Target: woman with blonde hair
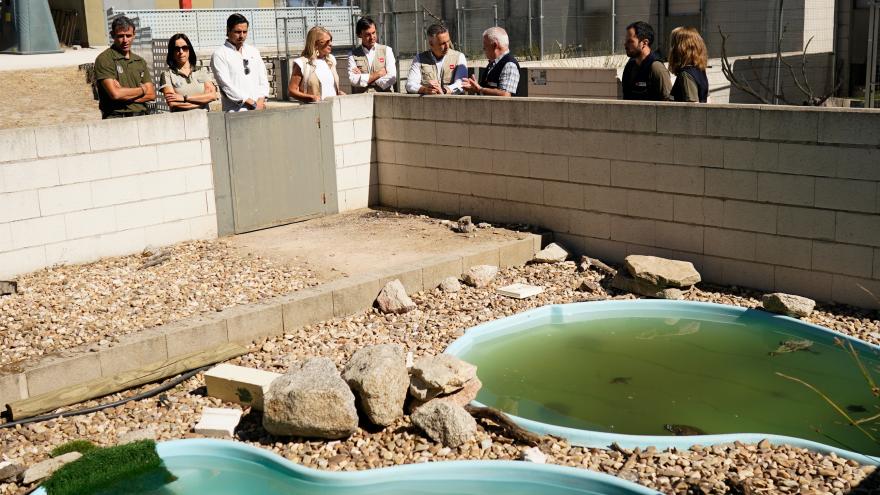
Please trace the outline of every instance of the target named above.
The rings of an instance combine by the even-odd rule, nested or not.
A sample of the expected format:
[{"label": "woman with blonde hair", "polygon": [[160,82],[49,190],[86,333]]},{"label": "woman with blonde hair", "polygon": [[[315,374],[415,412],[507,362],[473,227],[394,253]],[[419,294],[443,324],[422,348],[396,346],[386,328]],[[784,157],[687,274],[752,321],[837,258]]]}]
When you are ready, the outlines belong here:
[{"label": "woman with blonde hair", "polygon": [[299,58],[295,59],[290,82],[288,88],[289,95],[297,100],[308,103],[321,101],[327,98],[346,94],[339,90],[339,80],[337,72],[336,61],[332,53],[332,34],[322,26],[315,26],[309,30],[304,48]]},{"label": "woman with blonde hair", "polygon": [[706,46],[697,29],[690,27],[677,27],[671,31],[668,70],[677,76],[671,92],[674,101],[706,103],[708,96],[708,80],[705,72],[707,67],[708,57]]}]

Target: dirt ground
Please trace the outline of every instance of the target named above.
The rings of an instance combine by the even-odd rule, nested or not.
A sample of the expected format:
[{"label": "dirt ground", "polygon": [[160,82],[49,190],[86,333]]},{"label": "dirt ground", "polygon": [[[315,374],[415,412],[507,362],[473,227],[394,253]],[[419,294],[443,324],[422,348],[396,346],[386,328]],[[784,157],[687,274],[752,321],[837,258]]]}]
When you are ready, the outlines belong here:
[{"label": "dirt ground", "polygon": [[521,238],[527,234],[495,227],[479,229],[471,234],[460,234],[439,223],[439,218],[380,210],[363,209],[355,211],[235,236],[227,238],[229,244],[251,254],[293,267],[307,269],[320,281],[327,282],[335,279],[393,266],[427,259],[433,256],[446,254],[467,247],[488,246],[494,243]]},{"label": "dirt ground", "polygon": [[65,67],[36,70],[22,70],[0,71],[0,129],[22,127],[42,126],[76,122],[96,121],[101,119],[97,101],[93,99],[90,85],[86,81],[85,73],[74,67]]}]

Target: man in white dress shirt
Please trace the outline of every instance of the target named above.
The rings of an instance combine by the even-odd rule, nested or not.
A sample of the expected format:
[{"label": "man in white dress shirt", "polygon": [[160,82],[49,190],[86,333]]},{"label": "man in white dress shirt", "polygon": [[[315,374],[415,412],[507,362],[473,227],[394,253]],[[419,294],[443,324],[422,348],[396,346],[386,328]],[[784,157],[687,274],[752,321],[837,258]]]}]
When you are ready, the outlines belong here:
[{"label": "man in white dress shirt", "polygon": [[211,60],[212,71],[221,93],[223,111],[233,112],[265,109],[269,91],[269,85],[267,71],[258,49],[245,43],[248,33],[249,22],[242,14],[234,13],[227,20],[227,41],[213,53]]},{"label": "man in white dress shirt", "polygon": [[430,50],[417,54],[408,74],[405,90],[409,93],[416,93],[425,95],[438,94],[463,94],[462,82],[467,78],[467,62],[464,54],[453,49],[448,31],[443,25],[435,24],[426,29]]},{"label": "man in white dress shirt", "polygon": [[356,27],[356,35],[361,39],[361,45],[354,48],[348,58],[348,72],[353,94],[368,92],[394,92],[393,86],[397,78],[395,58],[391,47],[379,44],[375,22],[370,17],[365,17],[358,20]]}]

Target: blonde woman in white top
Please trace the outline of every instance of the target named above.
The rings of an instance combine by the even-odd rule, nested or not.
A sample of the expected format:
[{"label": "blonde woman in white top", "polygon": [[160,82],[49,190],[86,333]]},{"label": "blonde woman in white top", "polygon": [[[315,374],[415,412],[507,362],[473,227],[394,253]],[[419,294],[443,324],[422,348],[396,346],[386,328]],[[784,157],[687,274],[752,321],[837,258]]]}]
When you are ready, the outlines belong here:
[{"label": "blonde woman in white top", "polygon": [[323,27],[315,26],[309,30],[304,48],[299,58],[295,59],[288,91],[290,96],[300,101],[309,103],[321,101],[334,96],[346,94],[339,89],[339,80],[337,72],[336,60],[332,54],[332,34]]}]

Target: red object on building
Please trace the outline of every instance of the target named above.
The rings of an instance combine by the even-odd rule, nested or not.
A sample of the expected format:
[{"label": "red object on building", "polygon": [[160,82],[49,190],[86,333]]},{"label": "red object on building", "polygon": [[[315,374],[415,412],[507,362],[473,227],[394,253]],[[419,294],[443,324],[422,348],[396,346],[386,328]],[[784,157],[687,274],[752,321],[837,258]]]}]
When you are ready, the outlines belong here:
[{"label": "red object on building", "polygon": [[191,10],[192,8],[192,0],[179,0],[179,8],[182,10]]}]

